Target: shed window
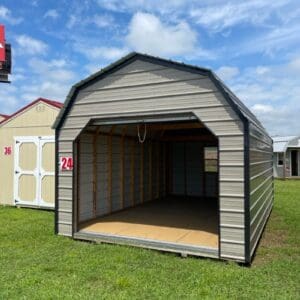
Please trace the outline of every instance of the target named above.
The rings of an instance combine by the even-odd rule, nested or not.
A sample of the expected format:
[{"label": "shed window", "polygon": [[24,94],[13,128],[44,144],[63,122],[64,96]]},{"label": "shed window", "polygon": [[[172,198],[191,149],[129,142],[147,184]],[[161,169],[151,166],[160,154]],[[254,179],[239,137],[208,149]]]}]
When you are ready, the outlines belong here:
[{"label": "shed window", "polygon": [[218,170],[218,156],[217,147],[205,147],[204,151],[205,161],[205,172],[217,172]]},{"label": "shed window", "polygon": [[277,156],[277,164],[278,166],[282,166],[283,164],[283,153],[278,153]]}]

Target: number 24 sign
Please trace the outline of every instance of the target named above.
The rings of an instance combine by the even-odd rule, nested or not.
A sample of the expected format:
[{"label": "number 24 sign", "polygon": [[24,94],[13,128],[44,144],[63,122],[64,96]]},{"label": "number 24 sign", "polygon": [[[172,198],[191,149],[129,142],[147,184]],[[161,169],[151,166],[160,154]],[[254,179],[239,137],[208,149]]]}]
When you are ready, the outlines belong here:
[{"label": "number 24 sign", "polygon": [[60,160],[60,170],[64,171],[68,171],[73,169],[73,158],[71,157],[61,157]]}]

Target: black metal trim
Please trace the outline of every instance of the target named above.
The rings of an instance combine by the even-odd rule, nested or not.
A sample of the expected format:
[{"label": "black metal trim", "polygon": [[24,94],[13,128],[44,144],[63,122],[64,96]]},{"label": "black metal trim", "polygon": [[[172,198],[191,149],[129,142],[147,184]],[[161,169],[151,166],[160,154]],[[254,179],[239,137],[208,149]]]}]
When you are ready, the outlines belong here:
[{"label": "black metal trim", "polygon": [[58,211],[59,207],[58,194],[58,174],[59,170],[58,165],[58,153],[59,155],[58,146],[58,130],[55,130],[55,219],[54,230],[55,234],[58,234]]},{"label": "black metal trim", "polygon": [[207,72],[211,72],[210,69],[191,65],[180,62],[165,59],[158,57],[151,56],[149,55],[136,53],[137,59],[146,62],[158,64],[164,67],[168,67],[172,66],[172,67],[182,71],[187,71],[205,76],[207,76]]},{"label": "black metal trim", "polygon": [[[179,112],[173,112],[166,114],[165,112],[153,114],[154,113],[147,113],[136,115],[129,116],[129,115],[114,117],[91,118],[88,126],[109,125],[122,125],[146,123],[149,124],[163,122],[188,122],[195,121],[199,122],[199,120],[191,111],[183,113]],[[175,118],[171,116],[175,116]]]},{"label": "black metal trim", "polygon": [[[74,147],[76,140],[72,142],[72,151],[73,161],[72,178],[72,237],[74,237],[74,235],[77,225],[76,227],[75,220],[75,201],[77,201],[77,191],[76,194],[76,199],[75,196],[74,188],[75,186],[75,166],[77,169],[77,160],[78,154],[76,150],[76,154],[77,156],[75,159],[74,154]],[[78,177],[78,174],[77,175]]]},{"label": "black metal trim", "polygon": [[[218,157],[218,194],[218,211],[219,215],[218,220],[219,224],[218,225],[218,254],[220,260],[221,258],[221,207],[220,190],[221,190],[220,185],[220,160],[219,141],[219,137],[218,139],[218,149],[217,153]],[[205,173],[204,171],[204,176],[206,176]],[[205,154],[202,155],[205,156]],[[205,162],[203,163],[205,164]],[[204,166],[205,169],[205,165]]]}]

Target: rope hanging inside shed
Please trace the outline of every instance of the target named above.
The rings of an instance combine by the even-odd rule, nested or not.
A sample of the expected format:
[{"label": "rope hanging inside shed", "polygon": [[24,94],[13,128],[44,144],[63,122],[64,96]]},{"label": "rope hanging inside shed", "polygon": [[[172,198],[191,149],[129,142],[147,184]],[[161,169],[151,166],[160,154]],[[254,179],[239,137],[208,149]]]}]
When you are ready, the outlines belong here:
[{"label": "rope hanging inside shed", "polygon": [[146,138],[147,130],[146,124],[144,124],[144,133],[142,138],[141,139],[140,129],[140,125],[137,125],[137,129],[138,137],[140,143],[144,143]]}]

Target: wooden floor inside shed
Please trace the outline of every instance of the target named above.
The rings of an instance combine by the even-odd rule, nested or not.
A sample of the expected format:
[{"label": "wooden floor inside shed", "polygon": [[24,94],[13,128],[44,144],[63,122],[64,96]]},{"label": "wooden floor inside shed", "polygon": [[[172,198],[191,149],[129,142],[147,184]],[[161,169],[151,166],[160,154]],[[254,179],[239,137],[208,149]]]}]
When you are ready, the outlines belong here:
[{"label": "wooden floor inside shed", "polygon": [[172,197],[161,200],[153,201],[106,216],[81,224],[79,232],[109,234],[120,236],[147,239],[188,245],[203,246],[218,248],[218,208],[216,199],[207,199],[180,197]]}]

